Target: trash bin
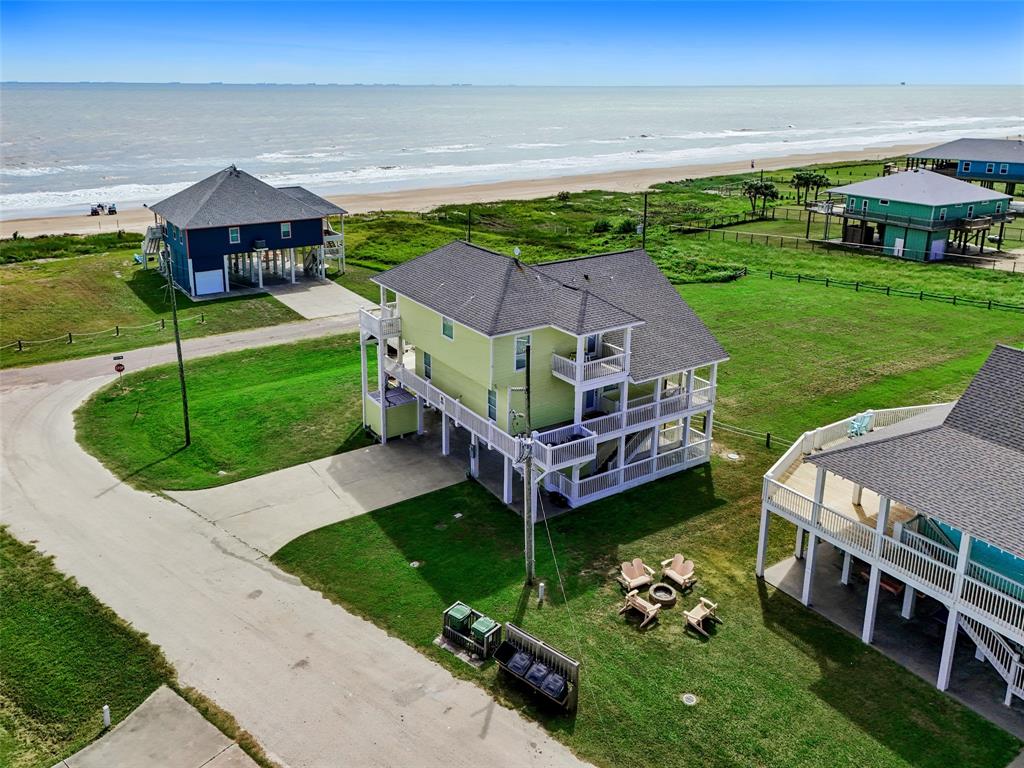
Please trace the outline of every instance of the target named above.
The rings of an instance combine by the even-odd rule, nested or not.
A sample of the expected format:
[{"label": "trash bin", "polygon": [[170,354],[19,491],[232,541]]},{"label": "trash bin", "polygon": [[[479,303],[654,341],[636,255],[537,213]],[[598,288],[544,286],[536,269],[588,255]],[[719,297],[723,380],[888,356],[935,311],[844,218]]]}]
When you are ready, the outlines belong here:
[{"label": "trash bin", "polygon": [[468,627],[471,611],[470,607],[460,602],[453,605],[447,612],[448,626],[463,634],[467,634]]},{"label": "trash bin", "polygon": [[473,640],[479,644],[483,644],[486,636],[498,623],[486,616],[483,616],[473,623],[471,629]]}]

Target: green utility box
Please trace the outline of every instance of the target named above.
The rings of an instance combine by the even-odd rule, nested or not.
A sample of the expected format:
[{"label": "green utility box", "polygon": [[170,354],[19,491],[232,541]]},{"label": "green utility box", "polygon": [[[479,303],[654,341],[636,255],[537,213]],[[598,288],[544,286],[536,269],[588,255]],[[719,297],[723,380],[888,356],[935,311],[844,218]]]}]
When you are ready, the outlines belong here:
[{"label": "green utility box", "polygon": [[486,616],[482,616],[474,622],[471,629],[473,639],[478,643],[483,644],[487,635],[497,626],[497,622]]},{"label": "green utility box", "polygon": [[448,626],[463,634],[468,634],[467,630],[468,628],[472,608],[458,601],[447,610]]}]

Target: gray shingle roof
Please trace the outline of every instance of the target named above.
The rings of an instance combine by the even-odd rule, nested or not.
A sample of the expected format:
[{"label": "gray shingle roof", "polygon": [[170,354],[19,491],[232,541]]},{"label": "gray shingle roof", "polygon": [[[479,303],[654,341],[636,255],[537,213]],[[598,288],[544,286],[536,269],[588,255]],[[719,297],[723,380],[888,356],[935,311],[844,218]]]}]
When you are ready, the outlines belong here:
[{"label": "gray shingle roof", "polygon": [[[314,208],[294,194],[276,188],[233,166],[224,169],[153,205],[149,208],[170,223],[185,229],[232,226],[323,218],[323,206],[337,207],[322,198],[316,198],[322,202]],[[304,197],[318,197],[304,190]]]},{"label": "gray shingle roof", "polygon": [[914,169],[829,189],[830,193],[861,196],[933,206],[976,203],[991,200],[1011,200],[1011,196],[983,188],[974,184],[923,169]]},{"label": "gray shingle roof", "polygon": [[320,213],[323,217],[348,214],[346,210],[300,186],[286,186],[276,188]]},{"label": "gray shingle roof", "polygon": [[490,337],[550,325],[577,336],[633,326],[632,378],[635,382],[693,367],[727,359],[726,353],[645,252],[639,250],[543,264],[531,265],[465,242],[457,241],[417,257],[376,276],[374,281]]},{"label": "gray shingle roof", "polygon": [[983,161],[1013,163],[1024,163],[1024,141],[1012,139],[992,139],[962,138],[909,155],[908,157],[926,159]]},{"label": "gray shingle roof", "polygon": [[807,461],[903,503],[915,511],[946,522],[1019,557],[1024,557],[1024,351],[1000,345],[995,349],[963,395],[939,425],[919,419],[917,431],[877,432],[852,440],[849,444],[810,456]]}]

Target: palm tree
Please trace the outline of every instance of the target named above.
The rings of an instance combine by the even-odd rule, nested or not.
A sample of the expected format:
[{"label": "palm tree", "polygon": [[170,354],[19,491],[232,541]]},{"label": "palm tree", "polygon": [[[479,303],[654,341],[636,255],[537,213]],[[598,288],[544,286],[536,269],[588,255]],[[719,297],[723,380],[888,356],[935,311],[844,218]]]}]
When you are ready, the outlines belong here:
[{"label": "palm tree", "polygon": [[801,190],[808,192],[812,184],[812,180],[816,174],[809,171],[798,171],[793,174],[791,182],[796,191],[797,200],[796,201],[798,205],[801,200]]},{"label": "palm tree", "polygon": [[752,209],[752,213],[756,213],[757,207],[757,202],[760,196],[762,182],[757,179],[747,179],[742,182],[742,194],[748,198],[751,204]]},{"label": "palm tree", "polygon": [[774,183],[770,182],[761,182],[760,184],[761,188],[760,193],[762,200],[762,207],[761,214],[763,218],[766,214],[767,201],[771,200],[773,201],[779,199],[780,195],[778,189]]},{"label": "palm tree", "polygon": [[831,185],[831,181],[827,175],[822,173],[813,173],[809,184],[814,188],[815,194],[815,199],[817,199],[821,188]]}]

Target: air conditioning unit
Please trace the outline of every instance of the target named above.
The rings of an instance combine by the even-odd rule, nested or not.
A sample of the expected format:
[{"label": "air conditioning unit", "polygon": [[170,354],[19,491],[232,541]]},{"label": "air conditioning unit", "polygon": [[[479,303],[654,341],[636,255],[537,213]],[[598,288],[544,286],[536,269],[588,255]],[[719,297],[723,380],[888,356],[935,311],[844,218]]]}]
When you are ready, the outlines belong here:
[{"label": "air conditioning unit", "polygon": [[258,251],[263,250],[267,250],[266,240],[255,240],[253,244],[254,250]]}]

